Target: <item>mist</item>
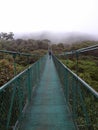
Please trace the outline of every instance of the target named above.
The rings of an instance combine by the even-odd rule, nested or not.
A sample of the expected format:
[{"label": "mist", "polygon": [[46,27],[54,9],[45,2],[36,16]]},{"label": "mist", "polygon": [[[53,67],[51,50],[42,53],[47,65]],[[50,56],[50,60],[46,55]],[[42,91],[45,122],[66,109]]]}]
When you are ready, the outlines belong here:
[{"label": "mist", "polygon": [[51,41],[51,43],[55,43],[55,44],[59,43],[63,43],[68,44],[78,42],[85,41],[89,40],[87,41],[91,40],[92,42],[92,40],[97,41],[98,39],[95,35],[88,34],[84,33],[76,32],[53,32],[45,31],[41,31],[39,32],[33,33],[35,32],[29,33],[15,33],[15,39],[21,38],[23,39],[27,39],[42,40],[47,39]]},{"label": "mist", "polygon": [[[65,38],[65,32],[67,37],[67,33],[74,33],[75,36],[77,32],[79,35],[84,35],[98,36],[98,0],[28,0],[30,1],[26,0],[0,0],[0,20],[1,18],[0,25],[0,32],[11,32],[16,33],[18,32],[20,36],[21,31],[22,32],[24,36],[27,32],[28,33],[31,35],[27,37],[29,37],[33,36],[34,35],[35,39],[37,37],[36,35],[41,38],[47,37],[47,33],[48,31],[48,36],[50,39],[51,32],[52,34],[51,39],[55,42],[57,38],[57,42],[58,41],[62,41],[59,39],[63,39]],[[56,38],[52,38],[52,36],[56,37]],[[32,36],[32,33],[30,32],[34,32]],[[47,31],[46,32],[42,32],[45,31]],[[17,35],[14,36],[17,37]],[[38,35],[37,33],[38,31]],[[41,31],[41,35],[40,33]],[[64,34],[64,38],[63,37]]]}]

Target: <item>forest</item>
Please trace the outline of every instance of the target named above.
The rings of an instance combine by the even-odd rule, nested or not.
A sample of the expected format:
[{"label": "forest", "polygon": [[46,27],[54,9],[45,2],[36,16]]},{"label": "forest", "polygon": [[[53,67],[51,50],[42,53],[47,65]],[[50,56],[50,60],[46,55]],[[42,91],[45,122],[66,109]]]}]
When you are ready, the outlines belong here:
[{"label": "forest", "polygon": [[[28,40],[20,39],[15,39],[13,38],[14,34],[10,32],[9,34],[5,33],[1,33],[0,36],[0,50],[14,51],[18,53],[27,53],[34,54],[31,56],[25,56],[17,55],[15,59],[16,65],[16,70],[17,74],[24,70],[26,68],[37,60],[42,56],[48,52],[48,46],[51,46],[52,51],[54,55],[57,55],[60,60],[69,67],[72,71],[76,72],[76,57],[74,56],[70,56],[67,60],[65,56],[60,56],[58,55],[68,51],[75,50],[93,45],[94,45],[98,44],[98,42],[92,41],[84,41],[71,44],[72,43],[66,43],[68,44],[62,43],[56,44],[52,44],[50,40],[46,39],[41,40],[27,39]],[[98,51],[97,49],[96,51],[94,51],[82,54],[79,55],[78,66],[78,75],[85,81],[89,84],[97,91],[98,91]],[[0,52],[0,86],[1,86],[8,81],[14,76],[14,62],[13,55]]]}]

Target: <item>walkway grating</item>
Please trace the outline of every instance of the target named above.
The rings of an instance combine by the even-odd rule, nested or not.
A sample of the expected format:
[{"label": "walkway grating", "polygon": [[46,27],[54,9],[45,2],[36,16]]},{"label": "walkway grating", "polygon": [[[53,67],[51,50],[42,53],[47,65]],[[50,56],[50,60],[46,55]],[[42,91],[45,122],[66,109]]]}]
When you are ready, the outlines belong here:
[{"label": "walkway grating", "polygon": [[75,126],[72,119],[66,103],[64,99],[63,92],[62,90],[60,81],[54,64],[52,59],[47,59],[47,60],[44,71],[39,84],[35,91],[34,95],[33,95],[31,103],[28,107],[25,114],[23,119],[20,125],[20,126],[19,130],[76,130]]}]

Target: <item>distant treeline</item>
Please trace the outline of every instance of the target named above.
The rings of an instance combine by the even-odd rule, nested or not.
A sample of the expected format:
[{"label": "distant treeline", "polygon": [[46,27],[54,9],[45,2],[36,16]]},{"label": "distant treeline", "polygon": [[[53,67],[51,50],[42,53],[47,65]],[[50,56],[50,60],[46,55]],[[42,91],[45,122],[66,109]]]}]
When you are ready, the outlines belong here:
[{"label": "distant treeline", "polygon": [[[10,39],[6,40],[4,39],[0,39],[0,50],[7,50],[11,51],[24,52],[32,53],[37,50],[43,50],[47,51],[49,46],[50,46],[50,47],[52,50],[54,54],[56,54],[64,52],[73,50],[77,50],[77,49],[89,46],[96,44],[98,44],[98,42],[92,41],[84,41],[71,44],[72,43],[66,43],[52,44],[51,41],[47,39],[41,40],[27,39],[29,40],[19,39]],[[96,52],[95,54],[98,52],[94,51]]]}]

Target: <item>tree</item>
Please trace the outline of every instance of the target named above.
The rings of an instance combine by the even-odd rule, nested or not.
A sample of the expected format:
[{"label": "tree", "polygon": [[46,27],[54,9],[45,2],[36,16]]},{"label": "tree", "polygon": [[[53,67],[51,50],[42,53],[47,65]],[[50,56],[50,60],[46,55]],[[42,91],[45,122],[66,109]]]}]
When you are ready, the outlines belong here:
[{"label": "tree", "polygon": [[13,32],[9,32],[9,34],[7,34],[6,39],[6,40],[10,40],[8,39],[12,40],[15,38],[13,38],[14,36]]},{"label": "tree", "polygon": [[63,49],[64,49],[64,44],[63,43],[59,43],[58,46],[58,48]]},{"label": "tree", "polygon": [[14,36],[13,32],[5,33],[6,32],[1,32],[0,35],[0,39],[7,40],[13,40],[15,38],[13,38]]}]

